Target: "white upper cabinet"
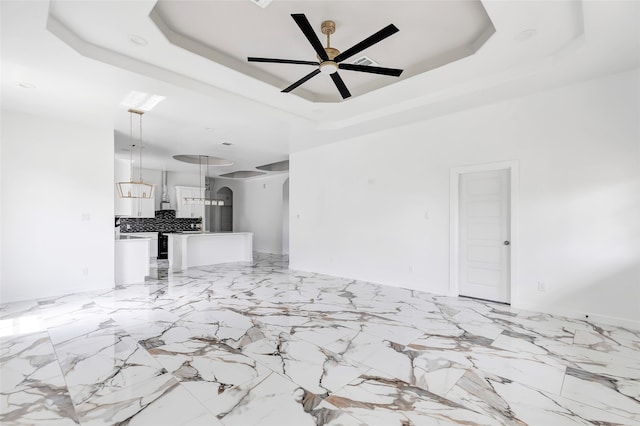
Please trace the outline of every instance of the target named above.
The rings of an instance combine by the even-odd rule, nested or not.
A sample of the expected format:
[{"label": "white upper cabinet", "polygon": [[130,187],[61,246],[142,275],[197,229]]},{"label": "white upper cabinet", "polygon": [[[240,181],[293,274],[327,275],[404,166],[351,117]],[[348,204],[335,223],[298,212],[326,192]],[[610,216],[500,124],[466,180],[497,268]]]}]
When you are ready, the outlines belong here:
[{"label": "white upper cabinet", "polygon": [[154,198],[148,199],[137,198],[131,199],[132,209],[132,213],[130,216],[134,217],[153,218],[155,217],[155,202]]},{"label": "white upper cabinet", "polygon": [[[205,210],[202,201],[204,197],[204,190],[198,187],[176,186],[176,202],[177,208],[176,213],[176,217],[185,218],[203,218]],[[194,198],[197,200],[188,200]],[[196,202],[200,199],[200,203]]]}]

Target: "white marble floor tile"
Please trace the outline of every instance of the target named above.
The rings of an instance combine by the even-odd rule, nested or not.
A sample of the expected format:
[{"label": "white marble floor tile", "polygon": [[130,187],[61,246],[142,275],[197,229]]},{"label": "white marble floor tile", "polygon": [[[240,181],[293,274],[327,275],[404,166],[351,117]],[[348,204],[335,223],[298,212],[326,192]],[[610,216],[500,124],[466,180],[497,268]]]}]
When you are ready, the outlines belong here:
[{"label": "white marble floor tile", "polygon": [[[93,398],[76,406],[80,422],[84,426],[124,424],[138,424],[142,425],[163,424],[181,424],[181,420],[194,421],[198,418],[210,414],[193,396],[179,386],[178,381],[169,374],[163,374],[132,386],[108,394]],[[220,423],[212,416],[208,419],[215,425]],[[162,419],[168,419],[173,418],[173,423]]]},{"label": "white marble floor tile", "polygon": [[253,343],[242,348],[242,353],[256,360],[276,372],[288,378],[294,383],[315,394],[321,396],[330,394],[345,385],[369,368],[358,363],[348,361],[331,351],[282,333],[276,338],[267,338]]},{"label": "white marble floor tile", "polygon": [[62,377],[62,372],[52,344],[46,332],[5,337],[0,340],[0,392],[23,390],[28,390],[32,383],[39,381],[44,381],[48,379]]},{"label": "white marble floor tile", "polygon": [[445,397],[476,411],[487,413],[494,418],[504,424],[511,425],[552,425],[556,426],[571,425],[614,424],[626,425],[637,424],[628,418],[556,395],[550,394],[498,376],[475,369],[468,370],[458,383]]},{"label": "white marble floor tile", "polygon": [[444,425],[465,424],[497,425],[501,423],[487,415],[471,410],[459,404],[420,388],[416,387],[380,372],[369,370],[366,374],[361,376],[337,392],[325,399],[323,403],[332,405],[344,411],[371,426],[398,425]]},{"label": "white marble floor tile", "polygon": [[133,386],[148,379],[165,374],[166,370],[142,347],[123,330],[115,327],[99,330],[66,340],[54,345],[55,350],[71,396],[75,404],[80,404],[90,399],[106,395],[120,389]]},{"label": "white marble floor tile", "polygon": [[61,370],[56,358],[53,347],[46,332],[33,334],[5,337],[0,341],[0,423],[4,425],[72,425],[77,424],[77,416]]},{"label": "white marble floor tile", "polygon": [[283,256],[256,254],[254,261],[194,268],[171,274],[162,261],[154,264],[153,278],[139,284],[107,290],[0,305],[0,423],[10,425],[113,425],[314,426],[545,425],[640,425],[640,331],[514,309],[506,305],[466,298],[436,296],[411,290],[291,270]]},{"label": "white marble floor tile", "polygon": [[565,377],[561,395],[566,398],[583,403],[633,421],[640,424],[640,396],[639,398],[640,383],[636,382],[633,390],[627,389],[628,393],[636,393],[635,397],[629,396],[623,393],[619,388],[616,380],[604,376],[600,376],[569,368]]},{"label": "white marble floor tile", "polygon": [[200,401],[210,400],[213,395],[221,395],[228,389],[239,385],[270,373],[272,371],[255,360],[224,344],[212,343],[200,340],[182,342],[153,348],[149,351],[156,361],[163,365],[182,385],[186,389]]},{"label": "white marble floor tile", "polygon": [[534,357],[524,356],[520,353],[505,351],[480,349],[469,355],[473,364],[477,368],[520,383],[548,392],[559,395],[565,375],[565,368],[557,365],[547,363],[545,359],[541,360]]},{"label": "white marble floor tile", "polygon": [[205,406],[219,418],[225,426],[244,426],[251,425],[278,426],[285,425],[316,426],[317,424],[312,416],[305,412],[304,405],[305,391],[297,385],[274,372],[228,390],[221,395],[205,402]]},{"label": "white marble floor tile", "polygon": [[78,425],[77,415],[71,399],[65,385],[63,376],[43,381],[32,381],[28,390],[0,392],[0,424],[16,426],[51,425]]},{"label": "white marble floor tile", "polygon": [[393,365],[397,365],[400,369],[404,366],[408,366],[408,360],[394,348],[396,343],[364,332],[360,332],[354,336],[348,336],[337,340],[325,346],[325,348],[346,358],[366,365],[370,367],[374,367],[382,364]]},{"label": "white marble floor tile", "polygon": [[291,327],[276,327],[280,332],[284,332],[293,335],[297,338],[314,344],[322,347],[343,338],[348,338],[356,335],[359,332],[346,324],[335,321],[331,321],[327,320],[321,321],[311,318],[306,323]]}]

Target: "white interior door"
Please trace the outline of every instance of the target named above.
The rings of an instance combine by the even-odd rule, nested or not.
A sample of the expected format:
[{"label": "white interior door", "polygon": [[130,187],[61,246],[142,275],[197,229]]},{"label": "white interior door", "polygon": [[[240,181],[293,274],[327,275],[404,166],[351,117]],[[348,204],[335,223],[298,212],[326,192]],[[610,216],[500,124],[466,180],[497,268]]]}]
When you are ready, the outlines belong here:
[{"label": "white interior door", "polygon": [[459,199],[459,295],[507,303],[510,301],[510,188],[509,169],[460,174]]}]

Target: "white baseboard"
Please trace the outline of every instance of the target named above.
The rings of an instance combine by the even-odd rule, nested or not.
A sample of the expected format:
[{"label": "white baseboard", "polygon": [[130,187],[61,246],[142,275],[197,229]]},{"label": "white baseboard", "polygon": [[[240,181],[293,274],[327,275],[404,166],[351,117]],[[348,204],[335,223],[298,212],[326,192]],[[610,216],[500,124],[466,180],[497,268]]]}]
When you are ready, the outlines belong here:
[{"label": "white baseboard", "polygon": [[97,293],[110,291],[115,288],[115,284],[111,285],[101,286],[93,288],[81,287],[76,287],[66,288],[55,292],[42,294],[36,297],[32,296],[21,295],[12,297],[4,297],[0,300],[0,304],[7,304],[25,302],[37,300],[37,301],[64,297],[72,294]]},{"label": "white baseboard", "polygon": [[575,319],[582,320],[592,323],[599,323],[621,327],[636,330],[640,330],[640,320],[635,320],[617,317],[602,315],[579,311],[566,310],[556,307],[550,307],[543,305],[522,303],[517,304],[513,303],[511,307],[518,309],[539,312]]}]

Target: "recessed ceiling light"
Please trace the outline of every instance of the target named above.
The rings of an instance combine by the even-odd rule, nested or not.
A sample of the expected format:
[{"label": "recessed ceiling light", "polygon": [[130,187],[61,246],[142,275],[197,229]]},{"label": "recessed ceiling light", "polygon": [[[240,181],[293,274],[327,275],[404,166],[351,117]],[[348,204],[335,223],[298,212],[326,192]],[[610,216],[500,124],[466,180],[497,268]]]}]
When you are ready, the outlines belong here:
[{"label": "recessed ceiling light", "polygon": [[15,83],[20,87],[26,89],[32,89],[36,87],[34,84],[27,82],[23,81],[19,81]]},{"label": "recessed ceiling light", "polygon": [[529,39],[533,37],[537,34],[537,30],[535,29],[528,29],[519,33],[515,36],[515,40],[521,42]]},{"label": "recessed ceiling light", "polygon": [[129,41],[134,44],[141,46],[146,46],[148,43],[148,41],[144,38],[138,35],[132,34],[130,34],[129,37]]},{"label": "recessed ceiling light", "polygon": [[209,131],[213,131],[216,129],[209,127],[207,127],[206,130]]}]

